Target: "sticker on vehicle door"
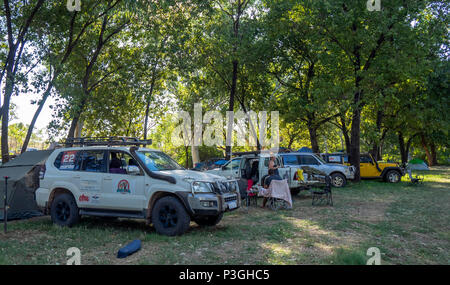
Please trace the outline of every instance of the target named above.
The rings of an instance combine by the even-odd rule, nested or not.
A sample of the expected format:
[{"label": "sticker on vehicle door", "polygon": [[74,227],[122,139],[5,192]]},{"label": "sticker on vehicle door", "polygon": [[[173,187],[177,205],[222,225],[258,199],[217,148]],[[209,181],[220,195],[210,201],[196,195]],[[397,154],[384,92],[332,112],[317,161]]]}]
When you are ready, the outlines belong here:
[{"label": "sticker on vehicle door", "polygon": [[119,193],[126,194],[130,194],[131,192],[130,188],[130,184],[127,180],[123,179],[119,181],[117,187],[117,192]]},{"label": "sticker on vehicle door", "polygon": [[83,191],[96,191],[94,192],[100,191],[100,186],[98,181],[94,179],[88,180],[90,179],[82,179],[80,182],[80,190]]}]

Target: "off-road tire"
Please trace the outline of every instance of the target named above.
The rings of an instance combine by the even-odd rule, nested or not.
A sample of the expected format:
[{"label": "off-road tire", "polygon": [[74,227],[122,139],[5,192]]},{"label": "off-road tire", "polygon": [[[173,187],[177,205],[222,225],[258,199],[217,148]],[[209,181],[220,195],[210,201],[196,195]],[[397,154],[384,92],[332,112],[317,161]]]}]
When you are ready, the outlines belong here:
[{"label": "off-road tire", "polygon": [[384,179],[385,181],[391,183],[397,183],[401,181],[401,175],[399,171],[395,170],[390,170],[385,174]]},{"label": "off-road tire", "polygon": [[220,222],[223,217],[223,213],[221,213],[215,216],[206,216],[194,218],[194,222],[198,224],[200,226],[214,226]]},{"label": "off-road tire", "polygon": [[333,173],[331,176],[331,182],[333,187],[336,188],[341,188],[345,186],[347,182],[346,178],[343,174],[339,173]]},{"label": "off-road tire", "polygon": [[55,197],[51,205],[51,209],[50,211],[52,223],[65,227],[63,226],[71,227],[80,221],[79,209],[74,198],[71,194],[64,193],[59,195]]},{"label": "off-road tire", "polygon": [[172,236],[180,235],[184,233],[188,230],[190,223],[190,217],[186,211],[184,206],[177,198],[169,196],[160,198],[156,201],[153,207],[152,212],[152,221],[153,225],[158,233],[163,235]]}]

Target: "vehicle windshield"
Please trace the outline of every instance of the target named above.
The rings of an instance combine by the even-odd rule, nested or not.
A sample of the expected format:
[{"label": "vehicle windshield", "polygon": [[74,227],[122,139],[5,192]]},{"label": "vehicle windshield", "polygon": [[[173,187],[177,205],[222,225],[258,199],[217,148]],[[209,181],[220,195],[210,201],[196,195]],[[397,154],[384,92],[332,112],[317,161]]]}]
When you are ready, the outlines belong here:
[{"label": "vehicle windshield", "polygon": [[155,171],[174,170],[185,169],[182,167],[170,157],[164,153],[159,151],[137,151],[136,153],[139,158],[146,166],[150,171]]},{"label": "vehicle windshield", "polygon": [[324,160],[318,155],[316,155],[314,154],[315,157],[324,164],[328,163]]}]

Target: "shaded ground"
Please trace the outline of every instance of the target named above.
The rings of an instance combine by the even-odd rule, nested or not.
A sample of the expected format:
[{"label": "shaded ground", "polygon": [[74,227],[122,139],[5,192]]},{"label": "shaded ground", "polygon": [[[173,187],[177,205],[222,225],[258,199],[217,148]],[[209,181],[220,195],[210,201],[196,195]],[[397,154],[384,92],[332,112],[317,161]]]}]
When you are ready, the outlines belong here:
[{"label": "shaded ground", "polygon": [[[96,218],[83,218],[80,224],[70,229],[55,227],[47,216],[29,220],[10,222],[8,235],[0,234],[0,264],[66,264],[66,250],[71,247],[80,247],[82,264],[365,264],[367,259],[366,252],[369,247],[378,247],[381,251],[383,264],[450,264],[450,167],[439,167],[425,173],[425,183],[420,186],[411,186],[404,176],[402,183],[393,185],[377,181],[368,181],[333,190],[334,207],[313,207],[308,193],[301,194],[294,198],[294,209],[276,212],[253,207],[247,212],[243,209],[227,214],[217,227],[203,228],[192,222],[190,231],[183,236],[170,238],[156,234],[153,228],[145,225],[143,221],[128,220],[106,221]],[[142,239],[143,247],[139,252],[125,259],[116,259],[118,248],[135,239]]]}]

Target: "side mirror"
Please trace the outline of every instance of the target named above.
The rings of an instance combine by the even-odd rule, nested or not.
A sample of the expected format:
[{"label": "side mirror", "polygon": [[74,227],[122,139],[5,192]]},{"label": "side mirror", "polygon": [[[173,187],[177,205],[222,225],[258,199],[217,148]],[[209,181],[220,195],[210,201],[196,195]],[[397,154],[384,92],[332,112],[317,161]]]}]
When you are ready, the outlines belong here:
[{"label": "side mirror", "polygon": [[127,173],[130,175],[140,175],[141,172],[140,171],[139,167],[134,165],[128,165],[127,169]]}]

